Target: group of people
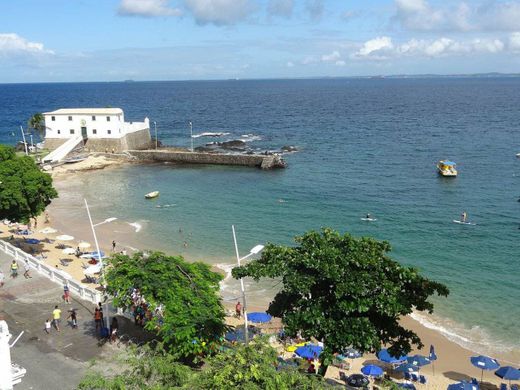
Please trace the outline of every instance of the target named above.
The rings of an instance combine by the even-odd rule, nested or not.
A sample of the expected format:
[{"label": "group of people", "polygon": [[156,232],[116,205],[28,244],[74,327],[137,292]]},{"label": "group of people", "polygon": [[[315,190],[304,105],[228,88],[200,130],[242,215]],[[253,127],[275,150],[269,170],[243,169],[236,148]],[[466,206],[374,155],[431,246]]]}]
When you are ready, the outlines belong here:
[{"label": "group of people", "polygon": [[[45,324],[45,332],[50,335],[51,328],[54,327],[57,332],[60,332],[61,313],[62,312],[58,305],[55,305],[54,309],[52,312],[52,322],[50,319],[46,319]],[[68,310],[69,314],[66,320],[71,319],[70,324],[73,329],[78,329],[77,314],[77,309],[72,308]]]},{"label": "group of people", "polygon": [[[13,279],[17,278],[18,276],[19,265],[18,265],[17,261],[13,259],[11,264],[10,265],[10,277]],[[26,279],[33,278],[30,274],[30,267],[29,263],[26,259],[24,262],[24,271],[23,275]],[[1,286],[2,288],[5,283],[5,276],[2,270],[0,270],[0,288]]]},{"label": "group of people", "polygon": [[157,326],[161,327],[163,316],[163,309],[161,304],[153,310],[142,295],[139,288],[133,288],[130,292],[130,296],[132,300],[131,312],[134,318],[134,323],[144,327],[146,323],[154,319],[158,320],[157,321]]}]

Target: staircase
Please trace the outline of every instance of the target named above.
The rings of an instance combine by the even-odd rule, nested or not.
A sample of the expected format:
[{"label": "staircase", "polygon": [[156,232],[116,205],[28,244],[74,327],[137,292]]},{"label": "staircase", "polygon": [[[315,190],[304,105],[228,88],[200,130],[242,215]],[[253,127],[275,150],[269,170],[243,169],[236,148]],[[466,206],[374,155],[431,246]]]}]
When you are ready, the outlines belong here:
[{"label": "staircase", "polygon": [[60,161],[66,157],[79,143],[83,141],[83,136],[77,135],[69,139],[63,144],[43,158],[43,163],[56,163]]}]

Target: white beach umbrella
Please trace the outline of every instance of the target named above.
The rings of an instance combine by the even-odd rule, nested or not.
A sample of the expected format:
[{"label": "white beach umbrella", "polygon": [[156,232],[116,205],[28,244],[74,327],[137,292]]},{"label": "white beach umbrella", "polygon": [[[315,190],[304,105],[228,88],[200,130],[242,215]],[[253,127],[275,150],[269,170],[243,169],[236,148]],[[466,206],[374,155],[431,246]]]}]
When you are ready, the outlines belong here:
[{"label": "white beach umbrella", "polygon": [[47,227],[39,231],[40,233],[47,234],[52,234],[57,232],[57,230],[53,228],[49,227]]},{"label": "white beach umbrella", "polygon": [[75,253],[75,249],[73,248],[64,248],[66,249],[62,250],[62,253],[67,255],[71,255]]},{"label": "white beach umbrella", "polygon": [[74,239],[74,237],[69,235],[61,235],[56,237],[57,240],[66,241],[70,241]]},{"label": "white beach umbrella", "polygon": [[82,241],[82,243],[81,241],[78,245],[78,247],[81,249],[85,249],[90,247],[91,245],[90,243]]}]

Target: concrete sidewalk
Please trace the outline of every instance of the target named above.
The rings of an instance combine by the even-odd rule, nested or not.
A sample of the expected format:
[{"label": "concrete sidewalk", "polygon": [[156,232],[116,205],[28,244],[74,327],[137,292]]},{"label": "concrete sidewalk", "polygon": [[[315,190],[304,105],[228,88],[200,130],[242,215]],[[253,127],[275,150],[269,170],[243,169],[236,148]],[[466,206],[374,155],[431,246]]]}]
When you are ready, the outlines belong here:
[{"label": "concrete sidewalk", "polygon": [[[27,369],[27,373],[20,384],[15,386],[16,390],[33,389],[75,389],[87,369],[89,360],[102,357],[115,351],[107,345],[99,346],[93,319],[94,307],[92,303],[80,300],[76,297],[72,296],[72,304],[68,304],[63,301],[63,288],[38,274],[35,270],[31,270],[32,279],[25,279],[23,275],[24,270],[23,263],[19,261],[19,276],[15,279],[10,279],[10,264],[12,259],[0,251],[0,266],[5,276],[5,285],[0,290],[0,317],[6,320],[14,340],[22,330],[25,333],[11,350],[12,361]],[[52,319],[52,312],[56,304],[62,310],[60,332],[53,329],[49,335],[44,330],[45,319]],[[66,319],[70,308],[78,309],[78,329],[73,329]]]}]

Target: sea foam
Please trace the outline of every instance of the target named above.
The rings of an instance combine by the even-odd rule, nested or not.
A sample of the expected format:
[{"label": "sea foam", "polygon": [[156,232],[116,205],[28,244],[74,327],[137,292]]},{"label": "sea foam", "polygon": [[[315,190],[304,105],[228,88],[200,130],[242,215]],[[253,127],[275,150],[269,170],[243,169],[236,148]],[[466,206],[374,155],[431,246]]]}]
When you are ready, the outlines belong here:
[{"label": "sea foam", "polygon": [[137,222],[133,222],[131,223],[129,222],[128,224],[133,227],[134,227],[136,233],[140,232],[142,228],[142,225],[141,224]]}]

